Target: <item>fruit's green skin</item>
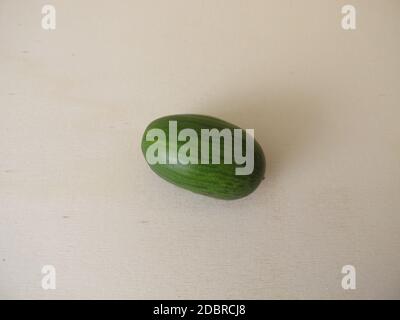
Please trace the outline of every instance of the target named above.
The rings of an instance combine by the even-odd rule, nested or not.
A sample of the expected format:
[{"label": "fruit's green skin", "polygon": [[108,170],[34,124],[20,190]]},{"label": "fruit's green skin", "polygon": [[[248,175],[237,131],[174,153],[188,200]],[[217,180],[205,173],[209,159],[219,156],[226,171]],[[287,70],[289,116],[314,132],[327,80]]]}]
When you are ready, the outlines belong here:
[{"label": "fruit's green skin", "polygon": [[[149,164],[150,168],[157,174],[164,179],[178,186],[193,192],[216,198],[228,200],[238,199],[246,196],[253,192],[264,178],[265,170],[265,158],[262,149],[258,143],[254,140],[254,171],[249,175],[235,175],[235,168],[240,167],[236,164],[232,155],[233,164],[223,164],[223,139],[221,139],[221,159],[220,164],[212,164],[212,153],[210,148],[209,157],[209,164],[168,164],[168,159],[169,141],[168,137],[169,129],[169,121],[177,121],[178,134],[183,128],[189,128],[193,129],[197,132],[199,139],[198,143],[199,145],[198,154],[201,155],[200,142],[200,129],[211,129],[215,128],[219,130],[226,128],[230,129],[233,137],[233,130],[239,127],[219,119],[210,116],[190,114],[182,114],[163,117],[155,120],[149,124],[144,133],[141,145],[142,151],[146,159],[146,151],[149,146],[155,142],[146,140],[146,135],[149,130],[155,128],[162,129],[166,134],[166,142],[167,164]],[[242,150],[245,151],[245,141],[246,137],[244,133],[242,136]],[[177,141],[177,150],[183,145],[187,141]]]}]

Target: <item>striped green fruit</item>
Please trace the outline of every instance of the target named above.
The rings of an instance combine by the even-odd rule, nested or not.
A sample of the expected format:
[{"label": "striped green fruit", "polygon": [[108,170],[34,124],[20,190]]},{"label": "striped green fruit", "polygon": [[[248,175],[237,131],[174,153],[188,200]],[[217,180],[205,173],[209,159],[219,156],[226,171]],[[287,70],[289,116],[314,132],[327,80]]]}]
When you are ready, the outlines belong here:
[{"label": "striped green fruit", "polygon": [[[251,173],[238,176],[236,169],[245,167],[246,163],[237,161],[233,150],[236,145],[232,144],[231,153],[232,163],[225,163],[224,150],[225,138],[220,138],[220,159],[219,164],[215,164],[212,157],[218,145],[214,146],[211,138],[208,155],[202,151],[200,140],[202,129],[215,129],[220,130],[227,129],[231,132],[232,142],[234,138],[234,130],[240,128],[230,123],[210,116],[188,114],[166,116],[155,120],[147,126],[142,139],[141,148],[147,162],[152,170],[163,179],[175,185],[193,192],[216,198],[228,200],[238,199],[246,196],[253,192],[264,178],[265,170],[265,158],[261,146],[243,130],[241,137],[242,150],[241,154],[245,156],[247,138],[254,142],[254,166]],[[170,133],[170,123],[176,122],[177,133],[184,129],[192,129],[197,133],[198,139],[197,155],[190,152],[185,154],[191,159],[198,158],[198,164],[192,162],[184,164],[177,160],[177,151],[188,141],[176,139],[176,133]],[[148,159],[149,149],[155,142],[159,142],[156,155],[160,159],[167,159],[167,163],[155,163]],[[149,139],[151,129],[161,129],[165,134],[166,139]],[[176,161],[168,161],[173,158]]]}]

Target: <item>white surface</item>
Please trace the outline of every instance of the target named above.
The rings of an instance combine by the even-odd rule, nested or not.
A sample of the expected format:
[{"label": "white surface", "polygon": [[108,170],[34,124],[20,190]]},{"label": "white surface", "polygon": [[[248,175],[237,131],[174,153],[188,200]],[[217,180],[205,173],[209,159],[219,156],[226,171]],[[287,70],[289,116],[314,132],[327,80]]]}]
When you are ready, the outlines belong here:
[{"label": "white surface", "polygon": [[[41,29],[41,8],[47,1],[0,0],[0,298],[297,298],[400,298],[400,125],[400,62],[400,1],[350,1],[357,8],[357,31],[344,31],[340,26],[342,1],[175,1],[70,1],[53,0],[57,13],[57,30],[48,32]],[[218,201],[181,190],[161,180],[148,168],[140,151],[141,134],[148,123],[155,118],[172,113],[202,113],[217,116],[246,128],[254,128],[256,137],[265,150],[268,163],[267,178],[255,193],[242,200],[231,202]],[[357,272],[357,290],[345,292],[341,287],[341,267],[348,264],[355,265]],[[57,290],[41,289],[41,267],[47,264],[55,265],[57,273]]]}]

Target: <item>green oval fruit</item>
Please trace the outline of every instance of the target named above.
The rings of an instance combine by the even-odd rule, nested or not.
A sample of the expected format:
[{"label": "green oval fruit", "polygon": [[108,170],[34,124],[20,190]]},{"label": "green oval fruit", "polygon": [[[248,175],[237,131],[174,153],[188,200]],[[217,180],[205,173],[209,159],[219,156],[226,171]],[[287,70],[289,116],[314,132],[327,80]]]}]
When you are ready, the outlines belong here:
[{"label": "green oval fruit", "polygon": [[[255,190],[263,179],[265,171],[265,158],[261,147],[255,140],[243,130],[232,124],[210,116],[187,114],[189,115],[173,115],[160,118],[155,120],[149,124],[143,135],[141,147],[147,162],[152,170],[162,178],[178,186],[196,193],[227,200],[242,198]],[[213,138],[202,140],[202,133],[216,128],[220,134],[215,141],[220,143],[213,144]],[[253,151],[246,149],[247,145],[253,145]],[[231,140],[224,135],[231,135]],[[230,146],[227,151],[223,148]],[[204,141],[210,142],[208,146]],[[239,151],[235,152],[236,147]],[[192,129],[183,131],[183,129]]]}]

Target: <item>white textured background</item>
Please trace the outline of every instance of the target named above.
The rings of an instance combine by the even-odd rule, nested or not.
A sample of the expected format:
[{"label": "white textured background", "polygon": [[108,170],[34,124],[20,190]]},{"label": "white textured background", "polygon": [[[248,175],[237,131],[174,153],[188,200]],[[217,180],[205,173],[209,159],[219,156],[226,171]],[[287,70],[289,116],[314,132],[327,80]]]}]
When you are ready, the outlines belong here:
[{"label": "white textured background", "polygon": [[[0,298],[345,298],[400,298],[400,1],[240,0],[101,1],[97,0],[0,0]],[[232,202],[218,201],[181,190],[161,180],[148,169],[140,150],[141,134],[148,123],[155,118],[172,113],[202,113],[217,116],[246,128],[254,128],[256,136],[265,151],[268,163],[267,178],[255,193],[244,199]],[[357,8],[357,31],[344,31],[341,27],[341,7],[349,2]],[[57,30],[48,32],[41,28],[41,7],[49,2],[57,9]],[[341,267],[348,264],[355,265],[357,272],[357,290],[345,292],[341,287]],[[41,267],[46,264],[55,265],[57,273],[57,290],[44,291],[41,287]]]}]

